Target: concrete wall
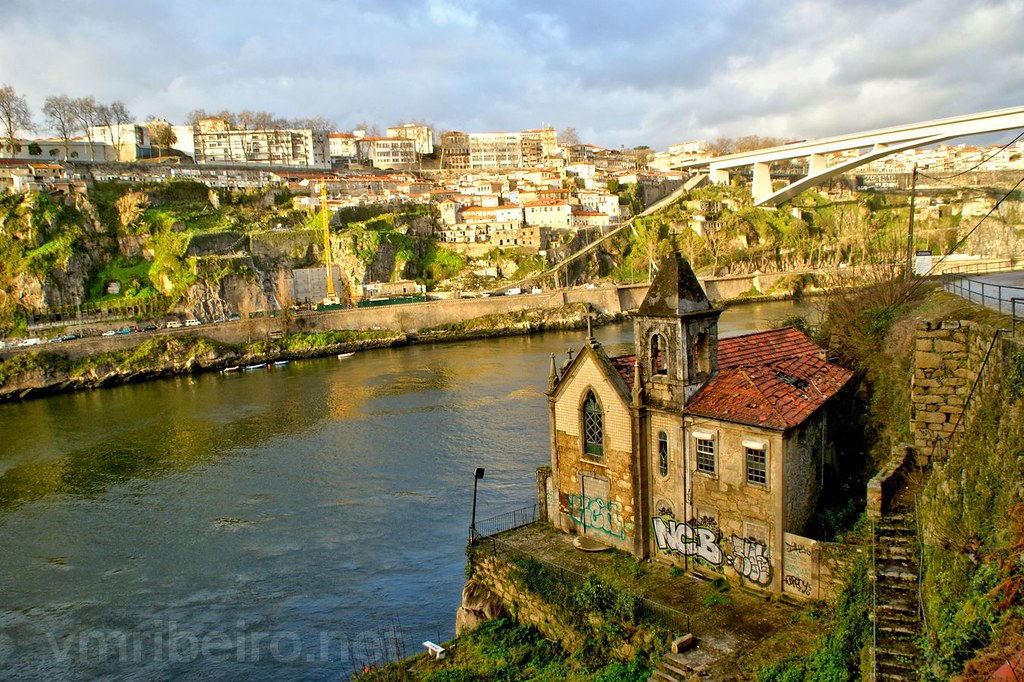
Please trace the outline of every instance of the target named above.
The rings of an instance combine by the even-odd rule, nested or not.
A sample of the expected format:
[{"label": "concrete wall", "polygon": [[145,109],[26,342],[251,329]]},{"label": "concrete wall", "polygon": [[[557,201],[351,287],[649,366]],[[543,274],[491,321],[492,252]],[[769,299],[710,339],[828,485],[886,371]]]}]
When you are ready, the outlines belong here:
[{"label": "concrete wall", "polygon": [[781,581],[783,593],[798,599],[807,600],[827,600],[837,595],[842,586],[848,557],[853,548],[844,545],[813,540],[793,534],[785,533],[783,539],[782,560],[783,572]]}]

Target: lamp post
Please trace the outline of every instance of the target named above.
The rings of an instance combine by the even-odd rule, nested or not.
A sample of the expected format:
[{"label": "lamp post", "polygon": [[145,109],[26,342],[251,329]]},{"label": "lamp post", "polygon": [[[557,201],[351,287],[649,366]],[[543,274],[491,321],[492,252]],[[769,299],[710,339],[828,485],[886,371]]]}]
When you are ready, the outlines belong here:
[{"label": "lamp post", "polygon": [[477,482],[484,477],[485,470],[482,466],[475,469],[474,480],[474,488],[473,495],[472,512],[470,530],[470,542],[472,543],[475,539],[475,520],[477,496]]}]

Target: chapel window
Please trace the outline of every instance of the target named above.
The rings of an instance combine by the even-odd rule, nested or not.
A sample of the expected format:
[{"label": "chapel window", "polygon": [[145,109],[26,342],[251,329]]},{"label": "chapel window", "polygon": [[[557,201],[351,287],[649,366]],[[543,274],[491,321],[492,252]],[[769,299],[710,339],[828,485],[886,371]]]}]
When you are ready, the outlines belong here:
[{"label": "chapel window", "polygon": [[603,457],[603,413],[600,405],[593,391],[589,391],[583,405],[583,416],[584,450],[585,454],[595,457]]},{"label": "chapel window", "polygon": [[658,450],[659,472],[662,477],[667,477],[669,469],[669,452],[668,437],[666,433],[663,431],[658,433]]}]

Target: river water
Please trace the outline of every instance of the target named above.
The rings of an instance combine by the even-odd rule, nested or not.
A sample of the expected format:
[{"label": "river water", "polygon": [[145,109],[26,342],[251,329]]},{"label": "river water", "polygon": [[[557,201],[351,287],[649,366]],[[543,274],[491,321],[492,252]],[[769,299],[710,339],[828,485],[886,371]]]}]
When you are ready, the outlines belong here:
[{"label": "river water", "polygon": [[[0,679],[339,679],[397,644],[404,655],[421,651],[420,641],[451,639],[461,594],[475,467],[486,467],[478,492],[478,520],[535,502],[535,468],[549,461],[546,389],[550,353],[580,348],[585,334],[578,331],[365,352],[344,360],[325,358],[240,374],[205,374],[0,405]],[[771,321],[794,313],[813,314],[813,305],[784,302],[731,307],[721,316],[721,335],[768,328]],[[633,329],[629,323],[596,329],[596,335],[612,353],[628,351]]]}]

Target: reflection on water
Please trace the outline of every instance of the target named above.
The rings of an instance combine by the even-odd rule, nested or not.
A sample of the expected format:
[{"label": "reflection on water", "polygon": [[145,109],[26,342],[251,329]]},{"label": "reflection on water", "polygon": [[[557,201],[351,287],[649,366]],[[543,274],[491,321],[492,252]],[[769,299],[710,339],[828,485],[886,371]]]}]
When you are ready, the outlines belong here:
[{"label": "reflection on water", "polygon": [[[479,489],[480,518],[533,503],[535,468],[548,462],[547,381],[551,352],[562,362],[566,349],[582,346],[584,331],[359,353],[345,362],[333,358],[305,361],[268,371],[177,378],[0,406],[0,545],[5,549],[0,581],[0,679],[121,677],[166,678],[182,675],[255,679],[337,679],[347,673],[352,654],[374,644],[379,627],[397,623],[411,654],[424,639],[451,638],[463,580],[464,552],[475,466],[487,468]],[[769,326],[764,320],[793,313],[791,303],[730,308],[722,315],[722,333]],[[609,352],[631,352],[632,326],[626,323],[595,330]],[[117,646],[122,640],[134,646],[125,653]]]}]

